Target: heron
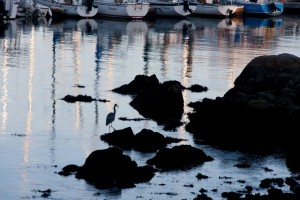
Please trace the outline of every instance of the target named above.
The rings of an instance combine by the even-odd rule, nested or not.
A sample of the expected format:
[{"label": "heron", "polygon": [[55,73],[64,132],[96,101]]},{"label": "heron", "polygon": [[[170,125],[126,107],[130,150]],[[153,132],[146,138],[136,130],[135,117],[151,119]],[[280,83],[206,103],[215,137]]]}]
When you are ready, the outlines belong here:
[{"label": "heron", "polygon": [[116,107],[118,107],[118,106],[116,103],[114,106],[114,111],[109,113],[108,114],[106,118],[106,125],[109,125],[109,131],[111,126],[114,130],[114,128],[112,127],[112,123],[115,119],[116,111]]}]

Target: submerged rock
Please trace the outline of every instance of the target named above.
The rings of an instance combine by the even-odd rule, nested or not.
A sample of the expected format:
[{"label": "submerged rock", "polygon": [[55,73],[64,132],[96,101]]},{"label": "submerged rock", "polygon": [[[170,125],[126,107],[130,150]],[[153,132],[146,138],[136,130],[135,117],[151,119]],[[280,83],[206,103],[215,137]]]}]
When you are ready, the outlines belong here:
[{"label": "submerged rock", "polygon": [[185,169],[190,168],[196,166],[205,162],[211,161],[214,159],[213,158],[207,155],[200,149],[193,147],[189,145],[182,145],[178,146],[174,146],[173,148],[164,148],[159,150],[153,158],[147,160],[147,164],[152,165],[162,170],[170,170]]}]

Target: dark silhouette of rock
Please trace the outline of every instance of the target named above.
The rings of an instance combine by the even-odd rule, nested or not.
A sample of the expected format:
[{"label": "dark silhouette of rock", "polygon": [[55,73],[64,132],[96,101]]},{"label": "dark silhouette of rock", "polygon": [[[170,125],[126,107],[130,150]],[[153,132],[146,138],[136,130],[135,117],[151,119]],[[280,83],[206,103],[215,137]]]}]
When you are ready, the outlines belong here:
[{"label": "dark silhouette of rock", "polygon": [[84,95],[73,96],[71,95],[67,95],[63,98],[61,99],[67,102],[72,103],[73,103],[77,101],[86,102],[91,102],[95,100],[95,99],[90,96]]},{"label": "dark silhouette of rock", "polygon": [[173,170],[190,168],[196,166],[205,162],[212,161],[213,159],[212,157],[208,156],[200,149],[193,147],[189,145],[181,145],[179,146],[175,146],[172,148],[164,148],[159,150],[153,158],[147,160],[147,164],[152,165],[162,170]]},{"label": "dark silhouette of rock", "polygon": [[92,98],[91,96],[85,95],[79,95],[75,96],[69,95],[67,95],[60,100],[63,100],[69,103],[74,103],[78,101],[80,102],[84,102],[88,103],[94,101],[108,102],[108,100],[98,99]]},{"label": "dark silhouette of rock", "polygon": [[66,166],[61,170],[63,171],[58,172],[58,174],[64,176],[68,176],[72,174],[74,174],[78,171],[80,167],[76,165],[72,164]]},{"label": "dark silhouette of rock", "polygon": [[187,89],[193,92],[203,92],[208,90],[208,88],[200,85],[195,84],[193,85],[188,88]]},{"label": "dark silhouette of rock", "polygon": [[168,144],[182,141],[184,140],[170,137],[166,137],[159,133],[151,130],[146,129],[142,129],[140,132],[135,135],[130,127],[120,130],[116,130],[111,133],[108,133],[100,136],[101,140],[108,142],[111,145],[117,146],[124,149],[132,149],[143,152],[155,152],[160,149],[164,147]]},{"label": "dark silhouette of rock", "polygon": [[300,58],[289,54],[281,54],[279,55],[261,56],[254,59],[246,66],[234,83],[234,87],[227,92],[223,97],[218,97],[214,100],[205,98],[203,101],[193,105],[194,112],[188,114],[190,122],[186,125],[186,130],[194,134],[196,138],[223,148],[234,149],[257,152],[268,152],[277,150],[279,147],[282,151],[299,145],[295,138],[298,133],[294,131],[298,129],[298,121],[300,118]]},{"label": "dark silhouette of rock", "polygon": [[184,101],[183,102],[182,90],[185,89],[180,82],[176,81],[167,81],[163,83],[159,83],[155,75],[149,77],[144,75],[137,75],[133,81],[126,85],[113,89],[113,91],[123,94],[129,94],[134,96],[133,100],[129,104],[138,111],[142,115],[146,118],[154,119],[158,124],[165,125],[170,131],[181,125],[180,121],[182,117]]},{"label": "dark silhouette of rock", "polygon": [[294,145],[292,145],[288,147],[285,155],[286,159],[286,164],[289,169],[292,173],[300,173],[300,166],[299,151],[299,147],[296,142],[296,144]]},{"label": "dark silhouette of rock", "polygon": [[112,91],[122,94],[125,94],[136,95],[144,93],[145,91],[147,92],[155,90],[159,85],[160,84],[156,76],[157,75],[152,75],[149,77],[145,75],[137,75],[133,81],[132,81],[128,84],[123,85],[120,87],[113,89]]},{"label": "dark silhouette of rock", "polygon": [[100,139],[107,142],[111,145],[113,145],[119,147],[123,149],[132,149],[132,148],[134,144],[134,140],[135,136],[131,128],[129,127],[119,130],[114,130],[113,132],[105,134],[100,136]]},{"label": "dark silhouette of rock", "polygon": [[157,89],[152,91],[146,92],[136,96],[129,104],[138,111],[142,115],[147,118],[150,118],[154,120],[159,124],[173,124],[176,126],[181,119],[182,118],[184,101],[183,100],[181,84],[176,81],[171,81],[169,82],[165,82],[159,85]]},{"label": "dark silhouette of rock", "polygon": [[76,178],[83,179],[92,184],[96,187],[100,189],[111,188],[115,187],[120,188],[128,188],[135,187],[135,184],[148,181],[152,179],[156,171],[153,167],[149,166],[144,166],[138,167],[136,162],[131,160],[129,156],[123,154],[122,150],[116,147],[112,147],[107,149],[101,150],[97,150],[91,153],[87,158],[83,166],[77,168],[72,165],[67,166],[63,168],[62,172],[57,173],[63,175],[71,174],[67,172],[76,170]]}]

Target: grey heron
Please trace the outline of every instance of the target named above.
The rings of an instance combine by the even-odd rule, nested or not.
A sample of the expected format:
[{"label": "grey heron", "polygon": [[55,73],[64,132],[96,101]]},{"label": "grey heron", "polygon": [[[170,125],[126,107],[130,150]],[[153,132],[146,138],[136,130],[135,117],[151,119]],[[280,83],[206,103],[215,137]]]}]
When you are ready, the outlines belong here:
[{"label": "grey heron", "polygon": [[112,127],[112,123],[115,119],[116,111],[116,107],[118,107],[117,103],[116,105],[115,103],[113,110],[113,112],[108,113],[108,114],[106,118],[106,125],[109,125],[109,131],[111,126],[114,130],[114,128]]}]

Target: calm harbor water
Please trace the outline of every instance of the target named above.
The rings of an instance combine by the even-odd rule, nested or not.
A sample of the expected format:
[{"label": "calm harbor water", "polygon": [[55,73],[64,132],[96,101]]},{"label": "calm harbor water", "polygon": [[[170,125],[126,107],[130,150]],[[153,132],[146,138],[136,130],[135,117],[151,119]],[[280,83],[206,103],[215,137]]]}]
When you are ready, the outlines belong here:
[{"label": "calm harbor water", "polygon": [[[76,20],[72,19],[56,22],[42,20],[34,21],[19,19],[11,21],[4,30],[0,31],[0,171],[0,199],[40,199],[43,190],[51,189],[50,199],[194,199],[202,188],[207,190],[207,195],[217,200],[223,199],[220,193],[243,190],[247,184],[254,187],[253,193],[266,193],[258,187],[262,178],[287,177],[291,175],[285,164],[285,160],[279,155],[260,156],[220,150],[207,146],[197,144],[183,126],[172,132],[165,131],[153,121],[121,121],[118,117],[143,118],[129,104],[131,97],[112,93],[112,89],[128,83],[137,75],[156,75],[159,81],[177,80],[187,87],[198,84],[208,87],[209,91],[202,93],[183,92],[185,104],[201,100],[206,97],[211,98],[221,96],[232,87],[236,78],[247,64],[256,56],[289,53],[300,57],[300,16],[283,15],[277,18],[267,19],[237,18],[229,19],[215,19],[195,17],[189,17],[185,19],[171,19],[161,18],[151,21],[144,20],[132,21],[105,19],[86,19]],[[135,134],[144,128],[156,131],[168,136],[187,139],[183,144],[190,144],[202,149],[216,160],[204,164],[190,170],[157,173],[150,182],[139,184],[134,188],[121,190],[99,190],[74,176],[64,177],[57,174],[65,165],[71,164],[82,165],[89,154],[94,150],[107,148],[108,144],[100,140],[99,136],[110,131],[105,124],[105,118],[116,102],[119,106],[113,126],[119,130],[130,126]],[[108,100],[109,102],[76,103],[70,104],[60,99],[69,94],[75,96],[80,94]],[[124,151],[141,166],[155,154]],[[250,162],[252,167],[244,169],[233,167],[239,162]],[[186,113],[193,111],[185,105],[182,121],[187,123]],[[197,173],[208,175],[208,179],[200,180],[196,178]],[[268,173],[264,168],[272,169]],[[288,187],[282,188],[288,192]]]}]

